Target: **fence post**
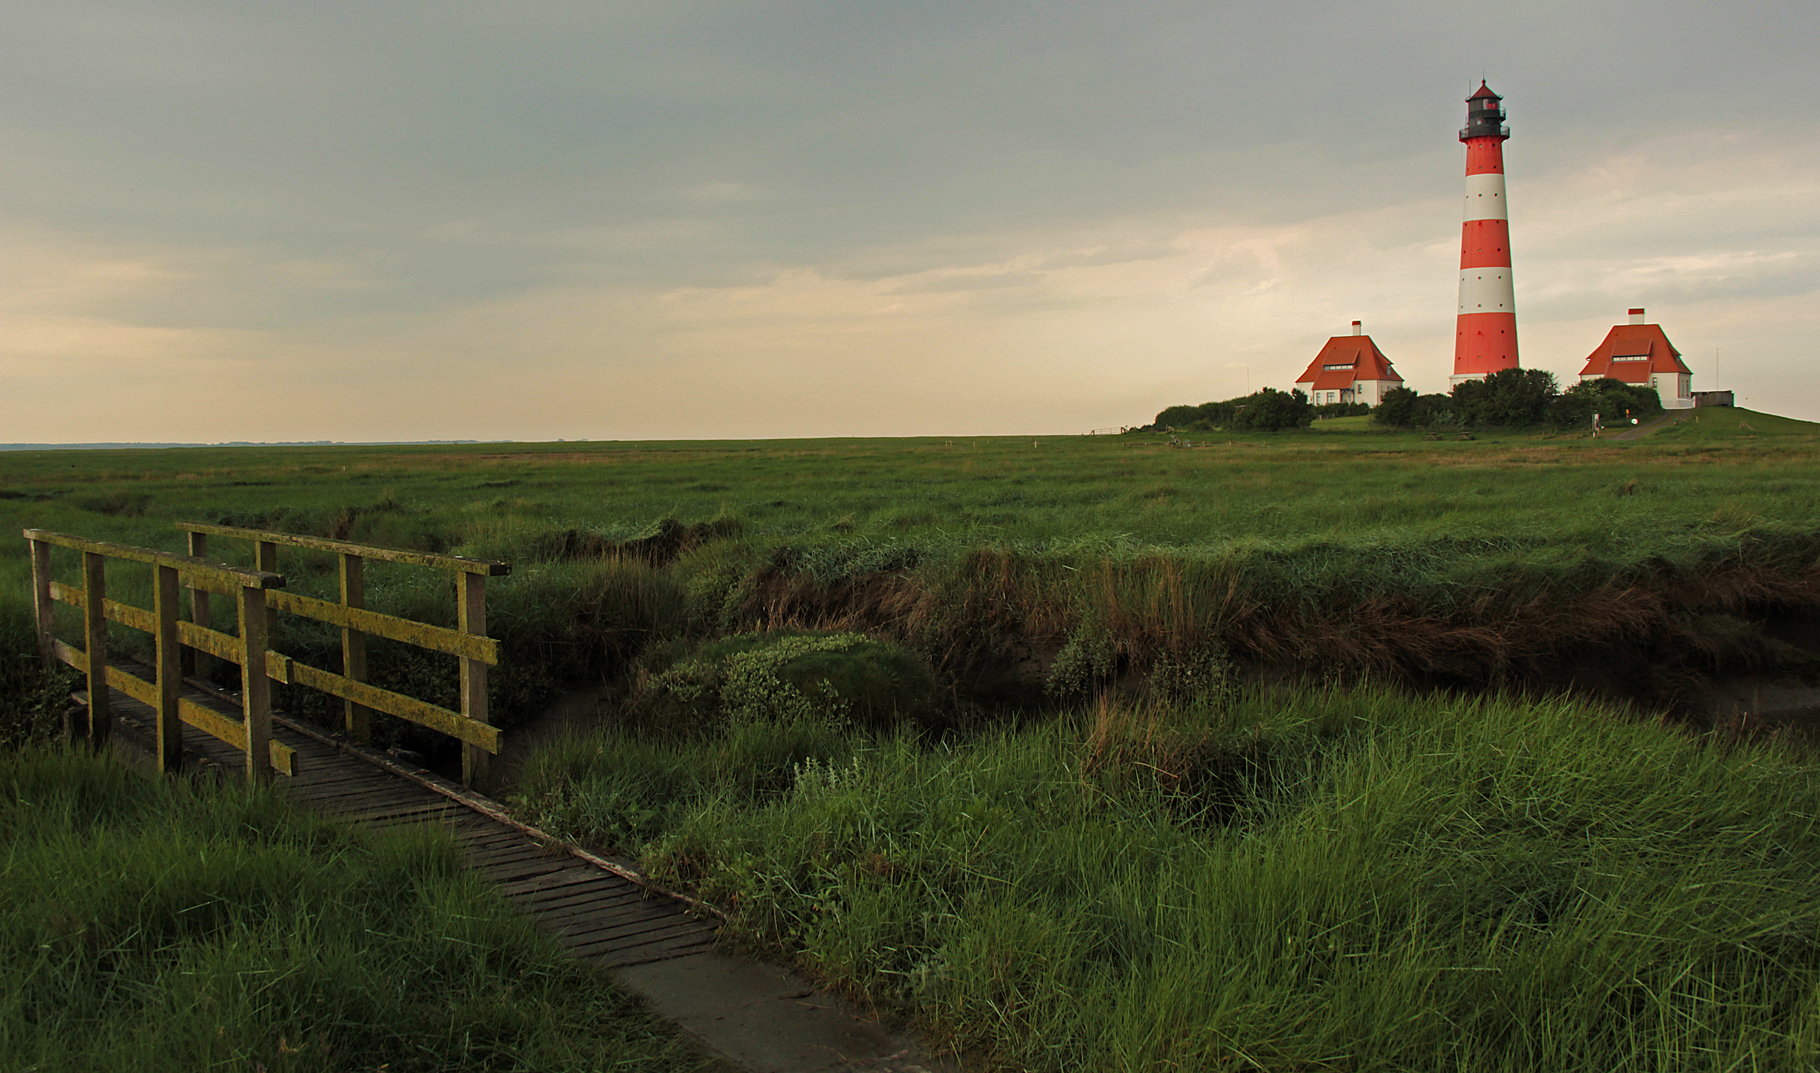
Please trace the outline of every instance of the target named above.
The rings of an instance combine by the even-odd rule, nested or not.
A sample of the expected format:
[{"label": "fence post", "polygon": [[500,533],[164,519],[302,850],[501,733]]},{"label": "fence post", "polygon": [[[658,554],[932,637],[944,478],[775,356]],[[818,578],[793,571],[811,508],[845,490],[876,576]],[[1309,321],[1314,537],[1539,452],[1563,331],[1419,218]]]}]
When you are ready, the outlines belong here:
[{"label": "fence post", "polygon": [[[200,628],[212,628],[210,593],[205,589],[192,586],[190,595],[191,601],[191,621]],[[187,534],[189,555],[198,558],[207,558],[207,534],[191,532]],[[198,656],[197,650],[185,648],[182,658],[182,671],[186,676],[197,674]]]},{"label": "fence post", "polygon": [[50,552],[51,546],[48,542],[32,539],[30,543],[33,600],[38,650],[45,667],[49,668],[55,661],[54,632],[54,603],[51,598],[50,585]]},{"label": "fence post", "polygon": [[111,730],[111,720],[106,671],[107,666],[105,604],[106,595],[105,574],[105,556],[98,552],[84,551],[83,558],[84,597],[83,602],[85,645],[88,664],[87,685],[89,700],[88,736],[91,746],[98,750],[106,744]]},{"label": "fence post", "polygon": [[237,602],[243,719],[246,737],[244,749],[249,782],[269,783],[273,775],[270,754],[270,683],[266,673],[267,611],[264,590],[251,586],[242,586],[239,590]]},{"label": "fence post", "polygon": [[[258,541],[256,547],[256,557],[255,570],[271,573],[277,573],[277,544],[265,541]],[[276,631],[278,611],[275,605],[269,603],[266,608],[266,624],[268,639],[272,633]]]},{"label": "fence post", "polygon": [[[340,591],[342,606],[350,608],[364,608],[364,558],[358,555],[343,552],[340,556]],[[367,674],[366,635],[349,627],[342,628],[343,675],[352,681],[365,682]],[[366,744],[371,740],[371,710],[350,700],[344,700],[344,725],[347,732],[357,743]]]},{"label": "fence post", "polygon": [[156,751],[160,771],[176,774],[181,764],[181,721],[179,711],[181,688],[181,646],[178,639],[178,616],[180,597],[179,573],[174,566],[155,565],[153,608],[155,627],[155,656],[158,699],[156,718]]},{"label": "fence post", "polygon": [[[485,574],[463,571],[458,576],[459,627],[462,632],[484,636],[486,632],[485,609]],[[483,723],[487,722],[487,665],[479,660],[462,657],[460,661],[460,696],[462,713],[465,717]],[[471,786],[486,779],[491,755],[480,747],[464,742],[462,749],[462,782]]]}]

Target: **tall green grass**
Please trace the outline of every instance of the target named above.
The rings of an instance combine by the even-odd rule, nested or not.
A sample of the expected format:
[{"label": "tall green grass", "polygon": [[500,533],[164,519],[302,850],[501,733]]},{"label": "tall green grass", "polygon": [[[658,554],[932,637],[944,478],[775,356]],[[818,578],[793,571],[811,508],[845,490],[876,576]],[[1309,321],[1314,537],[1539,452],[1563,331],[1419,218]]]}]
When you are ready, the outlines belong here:
[{"label": "tall green grass", "polygon": [[[749,740],[688,749],[606,734],[550,757],[527,789],[527,804],[576,835],[636,840],[655,873],[734,909],[736,926],[758,947],[783,953],[909,1017],[996,1069],[1654,1070],[1811,1068],[1820,1057],[1820,765],[1776,747],[1707,740],[1559,700],[1414,698],[1382,690],[1272,691],[1227,707],[1137,711],[1110,704],[1071,720],[942,745],[854,734],[804,741],[801,729],[777,728],[768,751]],[[616,827],[630,807],[644,823]]]},{"label": "tall green grass", "polygon": [[371,835],[296,812],[269,795],[230,785],[148,780],[105,761],[67,751],[0,751],[0,1069],[85,1072],[101,1070],[491,1070],[706,1069],[712,1067],[623,992],[562,954],[461,869],[451,843],[429,832]]}]

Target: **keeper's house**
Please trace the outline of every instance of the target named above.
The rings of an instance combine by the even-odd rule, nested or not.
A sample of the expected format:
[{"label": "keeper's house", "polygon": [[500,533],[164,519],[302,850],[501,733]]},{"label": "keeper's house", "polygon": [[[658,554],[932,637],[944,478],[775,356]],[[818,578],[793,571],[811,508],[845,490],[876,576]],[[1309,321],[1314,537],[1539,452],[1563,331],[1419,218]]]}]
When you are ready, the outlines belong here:
[{"label": "keeper's house", "polygon": [[1644,323],[1644,308],[1629,309],[1629,323],[1612,327],[1602,343],[1593,351],[1579,375],[1581,382],[1609,377],[1632,385],[1652,387],[1657,390],[1663,406],[1670,409],[1689,408],[1697,405],[1691,387],[1692,373],[1659,325]]},{"label": "keeper's house", "polygon": [[1296,384],[1315,405],[1356,402],[1374,406],[1381,402],[1386,392],[1403,385],[1403,380],[1369,336],[1363,334],[1361,321],[1353,321],[1351,335],[1331,337]]}]

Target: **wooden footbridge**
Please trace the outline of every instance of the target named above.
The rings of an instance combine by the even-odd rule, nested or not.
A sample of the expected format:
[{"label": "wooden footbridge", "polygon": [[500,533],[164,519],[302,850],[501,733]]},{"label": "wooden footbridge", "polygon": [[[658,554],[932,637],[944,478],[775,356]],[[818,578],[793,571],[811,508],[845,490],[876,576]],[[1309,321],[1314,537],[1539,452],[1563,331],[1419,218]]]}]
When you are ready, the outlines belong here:
[{"label": "wooden footbridge", "polygon": [[[485,580],[508,572],[505,563],[386,549],[267,531],[185,524],[190,554],[184,555],[28,529],[40,656],[68,663],[87,677],[68,730],[100,749],[118,737],[121,757],[137,756],[157,771],[239,771],[303,806],[376,828],[433,823],[451,833],[469,865],[577,956],[608,967],[656,962],[698,952],[713,942],[716,924],[708,907],[650,885],[630,869],[518,822],[473,788],[500,747],[500,731],[486,722],[486,668],[498,662],[498,643],[485,635]],[[445,571],[455,575],[459,622],[453,629],[373,612],[365,608],[365,566],[372,561]],[[460,711],[377,687],[367,681],[366,639],[374,636],[458,658]],[[371,717],[376,711],[456,737],[462,744],[462,778],[459,784],[371,747]],[[341,628],[342,656],[338,669],[318,668],[273,650],[270,639],[278,614],[293,614]],[[281,545],[338,557],[340,598],[334,602],[287,593],[276,555]],[[344,725],[331,731],[271,710],[272,681],[312,689],[340,700]],[[152,573],[149,609],[108,597],[112,563]],[[152,635],[151,659],[109,655],[109,623]],[[207,557],[210,537],[250,542],[253,566],[240,568]],[[239,684],[230,690],[194,674],[202,656],[233,665]],[[234,632],[214,629],[214,599],[224,597],[233,604]],[[67,585],[52,576],[64,558],[82,582]],[[79,646],[58,639],[59,618],[81,635]]]}]

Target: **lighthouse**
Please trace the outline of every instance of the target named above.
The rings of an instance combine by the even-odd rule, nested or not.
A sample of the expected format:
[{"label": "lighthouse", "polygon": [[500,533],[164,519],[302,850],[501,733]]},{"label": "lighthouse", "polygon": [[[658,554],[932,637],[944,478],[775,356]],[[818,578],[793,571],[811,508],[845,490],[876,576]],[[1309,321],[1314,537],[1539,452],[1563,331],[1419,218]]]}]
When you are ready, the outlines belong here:
[{"label": "lighthouse", "polygon": [[1467,124],[1458,134],[1466,149],[1466,193],[1462,236],[1455,358],[1451,384],[1476,379],[1519,365],[1502,143],[1510,136],[1500,98],[1483,83],[1467,100]]}]

